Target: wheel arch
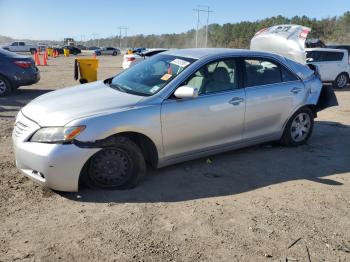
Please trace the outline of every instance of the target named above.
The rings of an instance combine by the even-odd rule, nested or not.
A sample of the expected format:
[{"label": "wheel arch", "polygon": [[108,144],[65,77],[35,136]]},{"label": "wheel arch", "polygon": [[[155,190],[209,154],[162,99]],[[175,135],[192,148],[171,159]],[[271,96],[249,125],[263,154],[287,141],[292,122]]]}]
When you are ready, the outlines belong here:
[{"label": "wheel arch", "polygon": [[5,75],[1,73],[0,72],[0,76],[4,78],[9,82],[10,85],[9,89],[10,87],[10,92],[13,91],[16,85],[15,85],[14,81]]},{"label": "wheel arch", "polygon": [[314,119],[315,118],[317,117],[317,106],[313,104],[303,104],[305,105],[301,105],[301,106],[296,108],[291,112],[289,116],[285,121],[283,125],[282,132],[284,132],[284,130],[287,124],[291,118],[295,113],[303,108],[308,108],[312,111]]},{"label": "wheel arch", "polygon": [[[72,142],[77,146],[83,148],[103,148],[112,146],[115,138],[118,137],[123,136],[128,138],[136,144],[140,149],[145,159],[146,163],[153,167],[157,167],[158,163],[158,159],[159,157],[157,148],[154,142],[146,135],[139,132],[127,131],[123,132],[117,133],[105,138],[106,139],[97,140],[94,142],[83,142],[75,140]],[[89,164],[93,156],[101,150],[99,150],[90,157],[84,164],[80,172],[79,177],[79,187],[83,180],[82,178],[86,172],[89,166]]]}]

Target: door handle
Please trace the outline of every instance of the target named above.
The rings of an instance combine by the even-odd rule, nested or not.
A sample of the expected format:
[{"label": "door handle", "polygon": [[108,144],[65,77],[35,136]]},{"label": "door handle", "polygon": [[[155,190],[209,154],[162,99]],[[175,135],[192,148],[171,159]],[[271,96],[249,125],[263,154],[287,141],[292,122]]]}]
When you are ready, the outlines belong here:
[{"label": "door handle", "polygon": [[297,88],[295,87],[291,89],[290,92],[294,94],[297,94],[302,91],[302,88]]},{"label": "door handle", "polygon": [[242,101],[243,103],[244,99],[239,97],[235,97],[233,98],[228,102],[233,105],[239,105]]}]

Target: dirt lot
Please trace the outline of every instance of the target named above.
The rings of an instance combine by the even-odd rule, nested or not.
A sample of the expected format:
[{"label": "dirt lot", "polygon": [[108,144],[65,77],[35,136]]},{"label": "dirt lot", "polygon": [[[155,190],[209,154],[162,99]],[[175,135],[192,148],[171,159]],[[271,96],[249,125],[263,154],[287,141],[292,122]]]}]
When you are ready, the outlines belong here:
[{"label": "dirt lot", "polygon": [[[7,98],[0,98],[0,261],[226,261],[279,261],[287,257],[308,262],[308,251],[312,261],[350,261],[350,88],[336,92],[340,106],[320,113],[315,126],[314,134],[307,145],[296,148],[285,148],[275,144],[252,147],[210,157],[211,161],[201,159],[157,170],[151,170],[144,183],[136,189],[125,191],[94,191],[84,188],[78,193],[58,193],[38,186],[20,174],[15,167],[11,138],[12,128],[17,111],[35,97],[47,91],[75,84],[73,77],[73,58],[59,58],[49,60],[50,66],[41,68],[42,79],[38,84],[20,89],[17,94]],[[121,57],[101,57],[99,78],[103,79],[120,70]],[[292,243],[299,239],[296,244],[289,248]]]}]

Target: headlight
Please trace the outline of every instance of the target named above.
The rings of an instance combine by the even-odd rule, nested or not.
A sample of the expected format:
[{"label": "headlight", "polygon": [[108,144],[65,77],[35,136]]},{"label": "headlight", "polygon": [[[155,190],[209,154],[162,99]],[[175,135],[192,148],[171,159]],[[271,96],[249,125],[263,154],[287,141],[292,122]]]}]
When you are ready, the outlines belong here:
[{"label": "headlight", "polygon": [[53,143],[62,143],[71,141],[85,129],[85,126],[78,126],[76,127],[45,127],[40,129],[31,137],[30,141],[32,142]]}]

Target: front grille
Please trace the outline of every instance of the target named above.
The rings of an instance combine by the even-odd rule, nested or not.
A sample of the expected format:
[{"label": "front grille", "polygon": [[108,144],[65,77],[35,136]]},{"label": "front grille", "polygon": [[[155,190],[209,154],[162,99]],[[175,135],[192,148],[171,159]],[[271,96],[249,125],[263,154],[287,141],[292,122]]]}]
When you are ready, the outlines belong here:
[{"label": "front grille", "polygon": [[16,137],[20,137],[28,130],[28,126],[24,124],[21,122],[17,122],[15,125],[14,130],[14,134]]},{"label": "front grille", "polygon": [[24,141],[30,137],[34,132],[40,128],[40,126],[31,120],[27,118],[20,112],[19,113],[17,116],[16,121],[13,132],[13,137],[18,141]]}]

